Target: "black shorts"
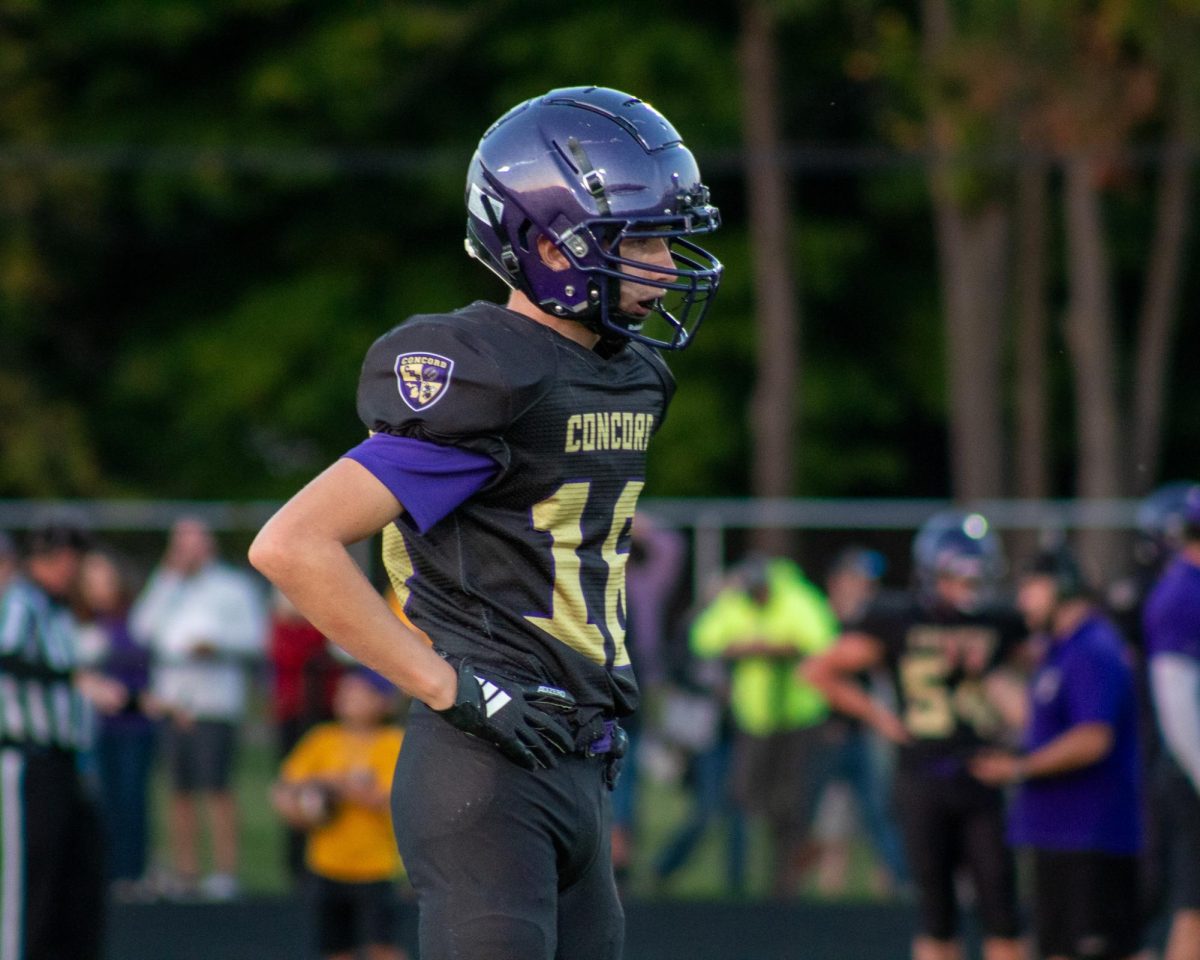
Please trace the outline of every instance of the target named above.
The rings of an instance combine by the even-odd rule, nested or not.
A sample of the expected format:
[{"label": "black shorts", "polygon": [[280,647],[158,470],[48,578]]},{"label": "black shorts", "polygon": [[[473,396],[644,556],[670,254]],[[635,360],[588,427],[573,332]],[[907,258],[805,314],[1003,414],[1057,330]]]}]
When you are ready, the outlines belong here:
[{"label": "black shorts", "polygon": [[958,927],[958,906],[955,880],[960,867],[966,870],[973,884],[982,931],[985,937],[1014,938],[1021,934],[1016,889],[1016,872],[1013,854],[1006,840],[1003,794],[965,775],[937,778],[916,769],[898,769],[895,786],[896,808],[917,893],[921,934],[945,942],[956,938]]},{"label": "black shorts", "polygon": [[1163,836],[1170,839],[1166,845],[1168,856],[1168,901],[1172,911],[1189,910],[1200,910],[1200,796],[1192,782],[1169,757],[1164,757],[1161,773]]},{"label": "black shorts", "polygon": [[423,960],[469,957],[511,960],[618,960],[623,943],[624,917],[613,876],[610,843],[611,815],[610,794],[604,782],[605,759],[572,754],[551,770],[530,772],[507,760],[494,746],[461,732],[418,703],[411,712],[393,786],[393,816],[399,849],[419,903],[419,954]]},{"label": "black shorts", "polygon": [[391,881],[351,883],[315,876],[310,879],[319,948],[322,955],[351,952],[362,946],[392,944],[396,942],[398,909],[395,886]]},{"label": "black shorts", "polygon": [[185,727],[168,722],[164,732],[164,749],[170,774],[171,786],[175,791],[187,793],[199,791],[220,792],[229,788],[236,744],[236,725],[232,722],[213,720],[198,720]]},{"label": "black shorts", "polygon": [[1118,960],[1136,954],[1140,948],[1142,922],[1138,890],[1140,866],[1137,856],[1122,856],[1090,851],[1056,851],[1034,850],[1034,925],[1040,955],[1072,957],[1081,960]]}]

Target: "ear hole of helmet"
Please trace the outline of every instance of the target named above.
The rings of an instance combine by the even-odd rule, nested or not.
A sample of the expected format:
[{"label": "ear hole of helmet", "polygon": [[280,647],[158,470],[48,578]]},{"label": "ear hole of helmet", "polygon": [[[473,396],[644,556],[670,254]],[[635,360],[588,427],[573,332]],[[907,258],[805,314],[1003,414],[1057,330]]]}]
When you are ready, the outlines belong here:
[{"label": "ear hole of helmet", "polygon": [[529,253],[532,248],[529,235],[533,225],[531,221],[525,218],[517,229],[517,242],[522,251]]}]

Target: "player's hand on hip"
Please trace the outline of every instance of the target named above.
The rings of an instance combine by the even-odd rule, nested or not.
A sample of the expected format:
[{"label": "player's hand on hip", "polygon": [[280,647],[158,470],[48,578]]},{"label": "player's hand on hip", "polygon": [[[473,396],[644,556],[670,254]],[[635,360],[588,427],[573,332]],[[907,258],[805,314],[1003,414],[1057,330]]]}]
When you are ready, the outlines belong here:
[{"label": "player's hand on hip", "polygon": [[522,684],[490,676],[465,662],[458,668],[458,683],[455,701],[451,707],[436,712],[456,728],[494,744],[507,757],[527,769],[550,768],[556,764],[560,756],[574,750],[574,739],[569,727],[551,713],[568,714],[575,709],[575,700],[566,690],[542,684]]}]

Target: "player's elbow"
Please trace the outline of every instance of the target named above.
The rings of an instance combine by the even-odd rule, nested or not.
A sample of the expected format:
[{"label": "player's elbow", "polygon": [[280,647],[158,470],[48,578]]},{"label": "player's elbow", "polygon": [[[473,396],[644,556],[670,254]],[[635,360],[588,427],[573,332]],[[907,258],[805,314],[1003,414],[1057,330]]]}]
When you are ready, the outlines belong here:
[{"label": "player's elbow", "polygon": [[291,559],[296,556],[295,546],[290,543],[285,531],[278,526],[269,522],[255,537],[248,550],[248,558],[251,565],[270,581],[277,584],[286,578],[291,565]]}]

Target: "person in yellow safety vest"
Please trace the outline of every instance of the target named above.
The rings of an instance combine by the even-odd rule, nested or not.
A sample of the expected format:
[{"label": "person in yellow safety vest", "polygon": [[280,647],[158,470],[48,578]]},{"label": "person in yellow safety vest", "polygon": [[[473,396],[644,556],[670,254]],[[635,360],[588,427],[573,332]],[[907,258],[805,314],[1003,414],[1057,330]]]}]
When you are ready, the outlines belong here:
[{"label": "person in yellow safety vest", "polygon": [[737,729],[731,778],[734,801],[745,814],[765,817],[772,840],[772,894],[778,897],[795,894],[806,868],[816,859],[807,842],[818,793],[832,746],[825,735],[829,711],[826,699],[797,673],[796,666],[802,658],[830,647],[838,633],[837,620],[825,596],[790,559],[752,556],[732,570],[727,585],[694,621],[689,638],[692,651],[698,658],[727,660],[730,671],[730,709]]}]

